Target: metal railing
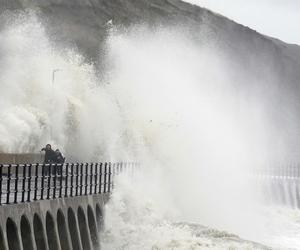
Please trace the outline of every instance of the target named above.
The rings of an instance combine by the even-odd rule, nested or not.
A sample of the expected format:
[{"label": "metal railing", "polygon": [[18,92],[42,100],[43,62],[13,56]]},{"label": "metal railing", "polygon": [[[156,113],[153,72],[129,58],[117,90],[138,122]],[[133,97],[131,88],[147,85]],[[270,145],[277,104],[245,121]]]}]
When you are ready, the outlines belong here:
[{"label": "metal railing", "polygon": [[43,200],[47,200],[66,197],[73,197],[77,196],[98,194],[111,192],[114,186],[114,177],[123,172],[127,172],[132,173],[138,165],[137,163],[129,162],[124,163],[122,162],[114,163],[106,162],[104,163],[76,163],[54,164],[12,164],[8,165],[0,164],[0,205],[7,204],[13,204]]},{"label": "metal railing", "polygon": [[298,163],[292,163],[288,164],[276,164],[265,167],[253,169],[253,174],[257,177],[268,178],[285,179],[289,179],[291,178],[296,179],[300,179],[300,164]]}]

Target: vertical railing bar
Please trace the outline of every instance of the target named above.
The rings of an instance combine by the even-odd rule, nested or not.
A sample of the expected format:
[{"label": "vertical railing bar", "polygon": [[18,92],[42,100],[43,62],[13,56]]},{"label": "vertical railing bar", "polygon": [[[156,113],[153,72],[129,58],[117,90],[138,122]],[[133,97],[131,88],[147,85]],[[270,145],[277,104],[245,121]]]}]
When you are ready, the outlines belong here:
[{"label": "vertical railing bar", "polygon": [[93,188],[93,163],[91,163],[90,166],[90,184],[89,182],[90,186],[90,194],[92,194]]},{"label": "vertical railing bar", "polygon": [[27,202],[30,202],[31,198],[31,188],[32,172],[32,164],[29,164],[28,177],[28,181],[27,185],[28,183],[27,189],[28,187],[27,194]]},{"label": "vertical railing bar", "polygon": [[86,170],[85,168],[85,195],[89,194],[88,193],[88,168],[89,164],[87,162],[85,165]]},{"label": "vertical railing bar", "polygon": [[59,198],[62,198],[63,182],[63,171],[64,163],[60,163],[62,164],[59,164],[59,177],[60,175],[59,182]]},{"label": "vertical railing bar", "polygon": [[51,184],[51,177],[52,173],[51,175],[52,169],[52,164],[49,164],[48,179],[47,195],[47,197],[48,201],[50,198]]},{"label": "vertical railing bar", "polygon": [[94,189],[94,194],[98,193],[97,192],[97,188],[98,178],[98,163],[96,163],[95,166],[95,171],[94,180],[95,184]]},{"label": "vertical railing bar", "polygon": [[104,193],[106,193],[107,189],[107,162],[105,162],[104,169]]},{"label": "vertical railing bar", "polygon": [[69,163],[66,163],[66,171],[65,186],[65,197],[68,197],[68,184],[69,170]]},{"label": "vertical railing bar", "polygon": [[0,205],[2,205],[2,191],[3,193],[2,189],[3,175],[3,164],[1,164],[0,167]]},{"label": "vertical railing bar", "polygon": [[45,185],[44,187],[45,181],[45,164],[43,164],[42,167],[42,175],[41,179],[42,177],[41,182],[41,194],[40,199],[43,200],[44,198],[44,193]]},{"label": "vertical railing bar", "polygon": [[76,163],[76,191],[75,195],[78,196],[78,192],[79,180],[79,163]]},{"label": "vertical railing bar", "polygon": [[81,163],[80,166],[80,195],[82,195],[83,189],[82,191],[83,187],[83,165],[85,164]]},{"label": "vertical railing bar", "polygon": [[115,163],[111,163],[111,189],[109,190],[113,190],[114,182],[114,171]]},{"label": "vertical railing bar", "polygon": [[70,197],[73,197],[73,191],[74,179],[73,181],[74,175],[74,163],[71,163],[71,184],[70,189],[71,187],[70,192]]},{"label": "vertical railing bar", "polygon": [[108,173],[108,193],[110,193],[111,189],[111,173],[112,175],[111,170],[111,162],[109,162]]},{"label": "vertical railing bar", "polygon": [[54,173],[53,184],[53,189],[52,198],[55,199],[56,197],[56,192],[57,186],[56,188],[57,176],[57,163],[55,163],[54,166],[54,171],[53,169]]},{"label": "vertical railing bar", "polygon": [[40,165],[38,164],[36,164],[35,167],[35,183],[34,198],[35,202],[37,199],[38,185],[38,179],[39,175],[38,174],[38,170]]},{"label": "vertical railing bar", "polygon": [[102,169],[103,163],[100,163],[99,170],[99,194],[101,194],[102,190]]},{"label": "vertical railing bar", "polygon": [[9,164],[8,167],[8,172],[7,187],[7,191],[6,204],[9,204],[10,196],[10,189],[11,173],[11,164]]},{"label": "vertical railing bar", "polygon": [[26,186],[26,171],[27,165],[26,163],[23,167],[23,172],[22,187],[22,198],[21,202],[25,202],[25,198]]},{"label": "vertical railing bar", "polygon": [[19,172],[19,164],[17,164],[15,168],[15,183],[14,198],[14,203],[15,203],[19,202],[17,200],[18,192],[18,188]]}]

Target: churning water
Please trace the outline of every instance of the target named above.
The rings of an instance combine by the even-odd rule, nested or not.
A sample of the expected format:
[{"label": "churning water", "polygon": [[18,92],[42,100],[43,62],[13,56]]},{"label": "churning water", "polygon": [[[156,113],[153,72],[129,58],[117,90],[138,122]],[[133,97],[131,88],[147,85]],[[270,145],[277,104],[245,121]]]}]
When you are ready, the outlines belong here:
[{"label": "churning water", "polygon": [[[103,249],[145,250],[152,249],[264,249],[264,247],[240,239],[240,237],[285,249],[300,248],[299,225],[300,212],[292,209],[261,205],[261,190],[247,173],[254,166],[262,166],[271,159],[278,157],[278,152],[284,152],[284,143],[273,139],[277,128],[265,115],[269,108],[257,89],[252,90],[254,80],[249,74],[237,77],[238,65],[231,63],[231,58],[204,35],[200,45],[179,27],[161,27],[156,30],[141,26],[133,27],[125,32],[120,32],[112,26],[107,40],[105,54],[99,54],[99,60],[103,62],[105,70],[99,71],[96,65],[90,64],[73,48],[58,48],[47,35],[39,20],[31,13],[6,13],[1,16],[0,49],[0,150],[6,152],[37,152],[45,143],[50,142],[63,151],[69,160],[93,161],[98,160],[124,161],[133,159],[142,163],[143,168],[134,179],[124,176],[119,179],[111,199],[105,210],[106,216],[105,229],[101,236]],[[219,228],[220,232],[209,228]]]}]

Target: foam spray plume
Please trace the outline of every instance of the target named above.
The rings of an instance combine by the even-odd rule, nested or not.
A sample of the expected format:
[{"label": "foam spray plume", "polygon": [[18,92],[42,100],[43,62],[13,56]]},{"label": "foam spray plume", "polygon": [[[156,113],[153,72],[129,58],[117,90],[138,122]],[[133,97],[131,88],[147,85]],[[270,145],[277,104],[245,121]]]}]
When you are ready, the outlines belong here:
[{"label": "foam spray plume", "polygon": [[[204,39],[200,46],[178,27],[172,30],[161,27],[154,30],[141,26],[136,26],[124,33],[113,30],[108,38],[106,55],[100,55],[100,60],[105,60],[106,70],[99,80],[96,66],[86,63],[83,57],[74,49],[58,49],[47,36],[43,26],[33,13],[10,14],[2,16],[3,23],[0,35],[0,92],[0,150],[6,152],[36,152],[46,141],[50,141],[62,149],[70,160],[109,160],[114,161],[135,159],[143,163],[143,170],[138,179],[133,182],[124,177],[119,180],[106,210],[107,218],[103,245],[105,249],[202,249],[207,248],[226,249],[237,244],[248,249],[251,243],[244,243],[215,241],[206,236],[197,237],[188,225],[177,222],[199,223],[232,232],[251,239],[259,240],[259,227],[263,223],[260,214],[256,213],[258,192],[245,173],[251,166],[264,164],[272,154],[269,150],[274,132],[272,123],[265,118],[261,100],[247,93],[248,75],[239,84],[246,90],[241,92],[231,78],[231,73],[239,69],[233,68],[229,58],[210,41]],[[61,69],[56,73],[54,85],[50,79],[54,69]]]}]

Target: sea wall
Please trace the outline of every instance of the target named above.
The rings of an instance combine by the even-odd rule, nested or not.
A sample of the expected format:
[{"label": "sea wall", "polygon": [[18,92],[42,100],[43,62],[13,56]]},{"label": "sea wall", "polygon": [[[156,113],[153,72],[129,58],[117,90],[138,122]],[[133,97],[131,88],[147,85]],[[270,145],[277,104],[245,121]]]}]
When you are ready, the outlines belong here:
[{"label": "sea wall", "polygon": [[0,207],[0,250],[87,250],[100,249],[100,244],[99,233],[103,226],[103,207],[109,198],[109,194],[95,194],[97,195],[82,196],[39,201],[29,203],[25,203],[13,205],[4,205]]}]

